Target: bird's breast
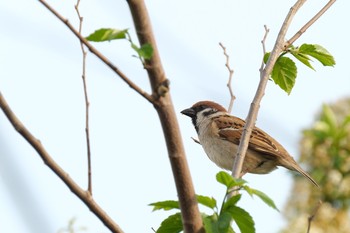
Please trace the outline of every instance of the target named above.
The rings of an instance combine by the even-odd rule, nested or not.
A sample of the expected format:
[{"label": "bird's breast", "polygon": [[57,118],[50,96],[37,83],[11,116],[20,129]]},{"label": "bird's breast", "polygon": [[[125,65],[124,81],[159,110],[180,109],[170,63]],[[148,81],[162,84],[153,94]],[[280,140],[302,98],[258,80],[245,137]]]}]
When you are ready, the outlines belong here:
[{"label": "bird's breast", "polygon": [[236,154],[237,150],[237,145],[234,144],[228,141],[224,140],[220,138],[215,130],[208,125],[208,126],[199,130],[198,134],[200,142],[203,148],[210,160],[212,160],[215,164],[224,169],[231,170],[233,166],[234,158]]}]

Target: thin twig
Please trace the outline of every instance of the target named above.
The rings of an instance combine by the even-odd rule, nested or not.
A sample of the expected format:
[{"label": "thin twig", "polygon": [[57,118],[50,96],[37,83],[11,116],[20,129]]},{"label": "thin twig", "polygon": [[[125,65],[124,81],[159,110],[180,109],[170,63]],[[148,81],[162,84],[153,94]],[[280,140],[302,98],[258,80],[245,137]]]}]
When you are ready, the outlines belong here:
[{"label": "thin twig", "polygon": [[230,96],[230,101],[228,109],[228,112],[231,113],[234,101],[236,98],[233,92],[232,87],[232,79],[234,72],[234,70],[230,68],[229,60],[230,58],[228,54],[227,55],[226,47],[220,42],[219,44],[223,50],[224,56],[226,57],[226,61],[225,65],[227,68],[229,73],[229,77],[228,81],[227,86],[229,90]]},{"label": "thin twig", "polygon": [[268,35],[269,31],[269,29],[265,24],[264,26],[265,32],[262,40],[261,41],[262,46],[263,50],[263,57],[260,69],[259,70],[261,73],[263,69],[265,64],[264,59],[264,57],[266,53],[266,44],[265,46],[266,39]]},{"label": "thin twig", "polygon": [[320,199],[319,202],[318,202],[316,207],[314,209],[312,213],[308,218],[308,224],[307,233],[309,233],[311,228],[311,224],[315,217],[318,211],[322,204],[322,202]]},{"label": "thin twig", "polygon": [[284,47],[287,48],[295,42],[305,31],[321,17],[335,2],[337,0],[330,0],[316,15],[301,28],[294,36],[285,43]]},{"label": "thin twig", "polygon": [[[85,129],[87,148],[87,152],[88,172],[88,191],[92,196],[92,180],[91,159],[90,139],[89,120],[89,107],[90,103],[89,102],[87,89],[86,72],[86,60],[87,52],[86,52],[83,44],[80,40],[80,44],[83,57],[82,64],[82,76],[84,93],[85,103],[85,119],[86,123],[85,125]],[[77,0],[77,2],[75,6],[75,9],[79,19],[79,34],[82,34],[83,17],[81,15],[79,9],[80,0]]]},{"label": "thin twig", "polygon": [[278,57],[283,50],[284,40],[287,30],[294,16],[298,10],[303,4],[307,0],[298,0],[290,10],[281,28],[275,43],[275,45],[271,53],[264,69],[260,73],[260,82],[257,90],[253,100],[247,117],[246,122],[240,142],[237,152],[232,170],[232,176],[236,178],[240,178],[243,163],[247,150],[251,133],[256,121],[261,100],[264,95],[267,83],[269,76]]},{"label": "thin twig", "polygon": [[89,51],[95,55],[104,63],[110,68],[125,82],[129,85],[129,87],[133,89],[151,103],[155,105],[157,105],[157,103],[152,96],[153,95],[150,95],[138,86],[133,82],[118,68],[101,53],[86,40],[69,22],[69,21],[62,16],[45,1],[43,0],[39,0],[40,4],[41,3],[52,13],[70,29],[73,33],[89,50]]},{"label": "thin twig", "polygon": [[85,203],[85,204],[90,210],[93,213],[103,222],[108,229],[115,233],[122,233],[123,231],[101,207],[97,204],[93,198],[90,193],[81,188],[53,159],[49,153],[46,150],[39,140],[34,137],[31,133],[22,123],[17,117],[11,109],[0,91],[0,107],[17,132],[36,150],[45,164],[61,179],[78,198]]}]

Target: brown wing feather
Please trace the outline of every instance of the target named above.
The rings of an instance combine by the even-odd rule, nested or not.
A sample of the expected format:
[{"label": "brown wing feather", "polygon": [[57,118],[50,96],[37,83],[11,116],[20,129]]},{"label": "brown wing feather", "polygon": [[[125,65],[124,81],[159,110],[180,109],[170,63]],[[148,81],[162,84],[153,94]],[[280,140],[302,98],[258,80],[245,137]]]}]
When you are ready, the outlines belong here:
[{"label": "brown wing feather", "polygon": [[[277,161],[279,166],[283,166],[291,170],[295,170],[310,180],[314,185],[318,186],[317,182],[314,181],[311,176],[302,169],[289,154],[279,143],[261,129],[255,127],[253,128],[248,147],[251,151],[252,150],[263,153],[267,156],[271,156],[271,159]],[[233,143],[238,145],[244,129],[245,121],[239,118],[233,116],[225,115],[213,119],[218,127],[218,133],[220,137]]]},{"label": "brown wing feather", "polygon": [[[280,157],[284,154],[289,155],[287,151],[276,141],[266,133],[260,129],[254,126],[250,139],[248,148],[268,155]],[[214,119],[219,129],[219,136],[233,143],[238,145],[242,134],[244,129],[245,121],[239,118],[227,115],[228,116],[222,116]],[[282,151],[278,150],[278,146],[284,150]]]}]

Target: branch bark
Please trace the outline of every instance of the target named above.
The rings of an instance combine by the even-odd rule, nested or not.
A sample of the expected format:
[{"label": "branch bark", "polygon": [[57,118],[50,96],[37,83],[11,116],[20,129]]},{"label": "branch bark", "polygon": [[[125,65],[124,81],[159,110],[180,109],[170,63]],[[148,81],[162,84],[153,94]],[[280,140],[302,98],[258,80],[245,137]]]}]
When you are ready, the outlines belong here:
[{"label": "branch bark", "polygon": [[105,226],[115,233],[121,233],[123,232],[119,225],[115,223],[105,211],[96,203],[91,194],[80,187],[52,158],[50,154],[46,150],[39,140],[34,137],[29,131],[22,123],[13,112],[6,101],[1,92],[0,93],[0,107],[17,132],[35,149],[40,156],[44,163],[57,175],[69,188],[91,211],[103,222]]},{"label": "branch bark", "polygon": [[168,151],[168,154],[171,165],[176,186],[181,209],[184,232],[190,233],[193,232],[204,232],[203,226],[197,203],[189,169],[187,162],[177,119],[169,92],[165,93],[162,88],[164,83],[167,83],[167,79],[162,66],[154,35],[152,30],[151,23],[145,4],[143,0],[127,0],[133,19],[138,38],[141,45],[147,43],[151,45],[154,51],[152,58],[149,60],[145,60],[145,66],[147,70],[152,90],[152,95],[155,100],[154,108],[156,108],[162,127]]},{"label": "branch bark", "polygon": [[247,150],[251,133],[256,121],[261,100],[265,93],[267,83],[269,76],[272,71],[273,67],[281,52],[283,51],[285,43],[285,36],[289,26],[293,18],[296,13],[305,2],[307,0],[298,0],[290,10],[284,21],[277,38],[273,49],[267,62],[265,67],[261,70],[260,75],[260,82],[255,95],[248,114],[243,132],[238,149],[235,159],[232,171],[232,176],[236,178],[240,178],[242,167]]}]

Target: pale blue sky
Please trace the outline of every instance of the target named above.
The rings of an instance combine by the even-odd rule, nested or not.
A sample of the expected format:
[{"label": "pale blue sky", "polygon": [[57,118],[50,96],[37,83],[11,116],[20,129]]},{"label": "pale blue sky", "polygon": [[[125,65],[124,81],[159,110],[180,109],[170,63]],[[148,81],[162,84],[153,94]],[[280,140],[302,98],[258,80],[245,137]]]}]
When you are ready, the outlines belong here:
[{"label": "pale blue sky", "polygon": [[[228,76],[219,42],[223,42],[231,57],[231,66],[235,70],[233,86],[236,97],[233,114],[245,118],[258,83],[262,51],[260,42],[264,33],[263,24],[271,28],[266,45],[270,51],[284,17],[295,1],[252,0],[244,1],[159,1],[151,0],[147,3],[166,74],[171,82],[171,93],[182,132],[190,168],[197,193],[214,197],[221,201],[224,190],[215,180],[215,175],[220,169],[208,160],[203,150],[189,138],[196,134],[189,119],[180,114],[181,110],[200,100],[209,99],[227,106],[229,99],[226,83]],[[81,76],[81,53],[78,41],[69,30],[37,1],[19,0],[8,1],[0,0],[0,90],[21,120],[43,144],[59,164],[82,186],[86,186],[86,159],[84,129],[84,104]],[[152,232],[169,213],[152,212],[148,204],[157,201],[177,198],[159,121],[153,107],[127,86],[112,72],[92,55],[87,56],[87,77],[91,109],[91,129],[93,172],[93,193],[97,201],[126,232]],[[0,114],[0,232],[55,232],[66,225],[73,216],[78,218],[77,226],[86,226],[89,232],[109,232],[50,170],[46,167],[33,150],[12,128],[2,113]],[[310,126],[322,103],[328,103],[350,94],[349,49],[348,45],[350,34],[346,25],[350,20],[350,1],[339,1],[294,44],[315,43],[323,45],[334,55],[337,64],[334,68],[324,67],[315,62],[317,73],[299,64],[298,78],[294,89],[289,97],[270,81],[261,105],[257,125],[279,140],[294,157],[298,158],[298,142],[303,128]],[[101,27],[128,28],[137,42],[126,1],[81,1],[81,13],[84,17],[84,36]],[[132,57],[133,52],[125,41],[116,41],[109,43],[95,44],[105,55],[143,89],[149,90],[148,79],[138,60]],[[281,210],[288,197],[292,183],[290,172],[282,168],[268,175],[249,175],[245,177],[251,186],[259,189],[274,199]],[[283,216],[255,199],[246,196],[240,204],[251,213],[256,223],[257,233],[277,232],[284,224]],[[328,1],[308,1],[297,15],[287,35],[291,36]],[[53,6],[74,25],[79,26],[74,8],[75,1],[49,1]]]}]

